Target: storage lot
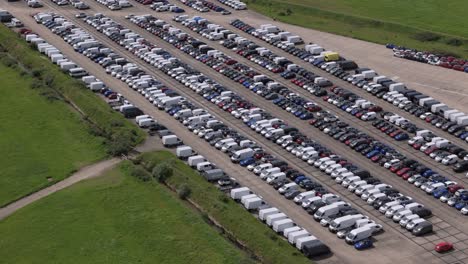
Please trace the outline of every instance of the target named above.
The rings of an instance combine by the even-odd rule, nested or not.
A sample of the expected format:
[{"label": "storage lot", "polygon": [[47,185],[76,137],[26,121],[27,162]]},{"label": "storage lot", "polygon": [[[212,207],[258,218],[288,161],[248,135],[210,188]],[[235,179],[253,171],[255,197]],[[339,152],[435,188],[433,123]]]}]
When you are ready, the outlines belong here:
[{"label": "storage lot", "polygon": [[[415,238],[406,231],[400,232],[397,226],[392,223],[385,225],[385,233],[376,237],[377,241],[376,248],[363,254],[358,252],[342,243],[336,243],[337,239],[310,219],[311,217],[289,203],[276,193],[272,193],[270,188],[263,181],[251,175],[245,170],[233,164],[223,156],[215,155],[206,143],[184,129],[176,122],[168,116],[158,111],[145,100],[108,75],[99,67],[74,51],[59,38],[42,26],[36,25],[30,17],[19,9],[8,8],[16,16],[21,19],[24,23],[63,51],[68,56],[107,83],[115,90],[123,94],[147,113],[152,115],[173,131],[178,131],[178,135],[186,142],[193,142],[192,146],[205,156],[209,158],[231,175],[236,177],[244,185],[255,188],[255,192],[261,195],[271,204],[286,212],[300,225],[306,227],[328,245],[333,245],[332,249],[335,254],[331,259],[325,259],[324,263],[336,262],[341,263],[360,261],[366,262],[369,256],[375,255],[372,262],[385,263],[389,260],[393,261],[398,260],[408,263],[419,263],[422,258],[428,263],[438,263],[438,259],[433,257],[432,250],[434,243],[442,239],[447,240],[457,240],[457,245],[462,249],[464,242],[458,242],[465,240],[467,227],[463,217],[459,213],[436,200],[429,197],[420,191],[414,191],[414,187],[410,186],[381,168],[360,157],[356,156],[341,144],[336,144],[318,130],[312,127],[305,122],[294,118],[260,97],[256,96],[236,83],[216,73],[208,67],[194,60],[189,56],[125,20],[119,15],[108,13],[114,20],[140,34],[149,40],[156,43],[206,75],[223,84],[262,108],[293,125],[305,133],[311,136],[336,153],[341,153],[353,163],[371,171],[380,172],[377,176],[406,194],[411,195],[417,200],[433,210],[435,216],[429,220],[435,224],[436,235],[419,238]],[[297,168],[305,168],[306,172],[313,175],[330,189],[340,194],[364,210],[386,222],[390,221],[372,209],[367,208],[362,201],[316,170],[312,169],[284,150],[245,128],[244,124],[230,115],[211,104],[202,104],[226,124],[243,132],[260,144],[264,149],[281,157]],[[103,35],[97,32],[82,21],[74,18],[74,12],[67,8],[59,8],[47,6],[92,33],[96,39],[111,47],[161,80],[165,81],[171,88],[179,90],[185,97],[195,101],[201,101],[200,97],[194,93],[188,92],[180,84],[169,79],[164,75],[142,63],[132,54],[112,42]],[[455,263],[456,258],[463,259],[462,251],[457,251],[452,255],[443,255],[440,260],[450,263]],[[94,2],[89,2],[93,11],[105,13],[109,11],[104,7]],[[133,12],[150,13],[145,7],[137,6],[127,12]],[[262,72],[267,76],[272,74],[243,59],[246,63]],[[359,128],[372,134],[373,128],[367,128],[369,124],[359,124]],[[169,23],[172,14],[156,14]],[[357,122],[355,118],[340,115],[340,119],[348,118],[350,123]],[[342,113],[334,110],[334,106],[322,105],[337,114]],[[222,47],[214,43],[208,43],[222,51]],[[183,27],[173,23],[184,31]],[[384,259],[378,256],[384,256],[389,259]],[[388,141],[388,137],[381,140]],[[403,152],[405,147],[400,146]],[[235,59],[242,60],[240,56]],[[348,259],[352,255],[352,260]]]}]

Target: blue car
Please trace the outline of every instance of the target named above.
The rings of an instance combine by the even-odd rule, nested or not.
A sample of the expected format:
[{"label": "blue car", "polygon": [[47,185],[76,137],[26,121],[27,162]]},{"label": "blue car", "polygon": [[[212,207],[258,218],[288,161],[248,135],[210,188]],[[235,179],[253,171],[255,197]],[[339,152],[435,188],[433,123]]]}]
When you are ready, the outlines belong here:
[{"label": "blue car", "polygon": [[460,139],[465,140],[468,136],[468,132],[463,132],[459,137]]},{"label": "blue car", "polygon": [[302,114],[299,118],[302,120],[308,120],[312,118],[313,118],[313,114],[311,113],[306,113]]},{"label": "blue car", "polygon": [[454,207],[458,210],[460,210],[466,206],[467,204],[467,202],[465,201],[461,201],[460,199],[460,201],[456,203]]},{"label": "blue car", "polygon": [[243,160],[242,160],[238,163],[242,166],[245,167],[254,163],[255,163],[255,159],[253,158],[248,158]]},{"label": "blue car", "polygon": [[422,173],[423,178],[424,177],[428,177],[434,174],[434,171],[433,171],[429,169],[425,171]]},{"label": "blue car", "polygon": [[284,98],[280,97],[271,101],[275,104],[281,103],[279,102],[283,101]]},{"label": "blue car", "polygon": [[397,135],[396,135],[394,139],[398,140],[396,141],[401,141],[409,139],[409,135],[406,133],[401,133]]},{"label": "blue car", "polygon": [[298,184],[302,181],[307,179],[307,177],[300,175],[302,176],[298,176],[294,181],[297,185]]},{"label": "blue car", "polygon": [[448,191],[445,187],[444,189],[441,189],[433,193],[433,196],[438,199],[442,196],[448,193]]},{"label": "blue car", "polygon": [[371,158],[376,155],[380,153],[379,150],[373,149],[375,150],[373,150],[370,152],[366,154],[366,157],[370,159]]},{"label": "blue car", "polygon": [[353,116],[357,114],[361,109],[357,108],[355,108],[349,113],[353,115]]},{"label": "blue car", "polygon": [[359,241],[354,244],[355,249],[360,250],[362,250],[372,247],[373,243],[372,240],[368,239],[363,240]]}]

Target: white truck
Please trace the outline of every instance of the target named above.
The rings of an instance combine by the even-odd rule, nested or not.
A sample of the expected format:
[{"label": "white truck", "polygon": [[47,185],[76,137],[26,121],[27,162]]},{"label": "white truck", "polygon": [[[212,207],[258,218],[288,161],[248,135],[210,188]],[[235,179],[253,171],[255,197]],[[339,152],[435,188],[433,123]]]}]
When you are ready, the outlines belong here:
[{"label": "white truck", "polygon": [[195,153],[191,147],[189,146],[178,146],[176,150],[176,156],[181,159],[186,159],[195,154]]}]

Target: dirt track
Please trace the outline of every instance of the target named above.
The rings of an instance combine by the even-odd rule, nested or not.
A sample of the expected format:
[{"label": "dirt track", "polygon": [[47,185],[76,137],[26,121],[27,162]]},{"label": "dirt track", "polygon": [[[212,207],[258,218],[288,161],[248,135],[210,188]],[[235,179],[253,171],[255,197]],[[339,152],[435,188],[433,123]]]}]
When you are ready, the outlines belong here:
[{"label": "dirt track", "polygon": [[68,187],[80,181],[98,176],[102,174],[103,172],[112,168],[120,162],[120,159],[116,158],[112,158],[114,159],[105,160],[83,168],[69,177],[57,183],[39,191],[25,197],[7,206],[0,209],[0,220],[2,220],[15,212],[20,209],[30,204],[51,194]]}]

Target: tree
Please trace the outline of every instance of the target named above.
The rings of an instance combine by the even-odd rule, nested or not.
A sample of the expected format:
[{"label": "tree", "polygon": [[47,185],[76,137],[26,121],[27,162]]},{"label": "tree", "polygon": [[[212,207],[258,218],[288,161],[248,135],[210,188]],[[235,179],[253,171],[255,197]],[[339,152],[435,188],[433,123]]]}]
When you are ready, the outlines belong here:
[{"label": "tree", "polygon": [[108,144],[108,153],[114,156],[119,156],[123,154],[128,154],[128,153],[133,147],[131,139],[131,137],[125,133],[117,133],[112,136],[112,138],[107,142]]},{"label": "tree", "polygon": [[166,181],[168,178],[172,176],[173,172],[173,170],[171,166],[168,165],[170,164],[165,163],[161,163],[159,164],[153,168],[152,172],[152,176],[158,181],[162,183]]},{"label": "tree", "polygon": [[178,189],[178,193],[179,197],[183,200],[186,200],[190,195],[191,194],[191,190],[187,185],[183,185]]}]

